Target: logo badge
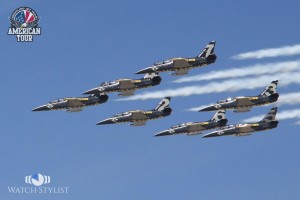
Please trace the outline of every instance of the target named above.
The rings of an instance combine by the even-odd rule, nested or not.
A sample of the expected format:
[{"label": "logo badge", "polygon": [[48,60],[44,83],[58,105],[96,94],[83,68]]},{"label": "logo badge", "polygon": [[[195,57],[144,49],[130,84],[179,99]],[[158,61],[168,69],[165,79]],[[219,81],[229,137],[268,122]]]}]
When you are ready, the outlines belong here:
[{"label": "logo badge", "polygon": [[25,183],[30,184],[32,184],[36,186],[40,186],[44,184],[50,183],[50,176],[43,175],[39,173],[36,174],[28,176],[25,176]]},{"label": "logo badge", "polygon": [[32,42],[33,40],[33,35],[41,35],[41,27],[38,27],[38,25],[40,18],[34,10],[28,7],[20,7],[14,11],[9,19],[11,25],[8,31],[8,35],[16,35],[17,41],[18,42]]},{"label": "logo badge", "polygon": [[34,174],[25,176],[25,184],[17,186],[8,186],[8,192],[11,194],[68,194],[70,187],[68,186],[63,186],[53,185],[52,182],[51,177],[47,175],[44,175],[40,173],[36,173]]}]

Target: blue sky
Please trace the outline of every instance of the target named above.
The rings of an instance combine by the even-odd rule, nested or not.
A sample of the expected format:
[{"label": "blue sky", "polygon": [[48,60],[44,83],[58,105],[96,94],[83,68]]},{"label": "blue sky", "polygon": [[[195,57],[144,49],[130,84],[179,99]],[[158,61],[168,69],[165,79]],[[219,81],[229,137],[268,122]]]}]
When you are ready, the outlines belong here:
[{"label": "blue sky", "polygon": [[[103,81],[121,78],[141,78],[133,72],[149,66],[154,62],[173,57],[197,55],[210,40],[217,40],[217,45],[215,51],[218,57],[216,63],[200,69],[191,70],[189,76],[262,63],[282,62],[300,59],[298,55],[260,59],[234,60],[231,56],[250,51],[299,44],[299,1],[293,1],[210,1],[206,2],[192,1],[160,1],[156,0],[142,1],[42,1],[29,0],[25,2],[4,0],[0,2],[1,66],[0,80],[2,93],[1,104],[2,121],[0,129],[0,149],[2,160],[1,166],[0,199],[141,199],[145,200],[160,199],[258,199],[286,200],[299,198],[300,163],[298,153],[300,149],[299,125],[295,125],[296,119],[282,120],[277,129],[257,133],[249,137],[227,137],[208,139],[203,139],[199,136],[192,137],[180,136],[154,138],[155,133],[181,122],[208,120],[214,113],[202,113],[185,111],[189,108],[207,104],[231,96],[259,94],[265,87],[260,88],[182,97],[174,97],[171,102],[173,112],[171,116],[160,120],[150,121],[143,127],[131,127],[125,124],[106,126],[96,126],[95,123],[116,113],[132,109],[152,109],[160,99],[128,101],[114,101],[120,98],[115,94],[111,94],[108,102],[98,106],[90,107],[79,113],[68,113],[60,111],[32,113],[31,109],[56,98],[72,96],[79,96],[86,90],[96,86]],[[9,24],[8,18],[15,9],[24,5],[33,8],[41,18],[42,35],[34,37],[34,43],[17,43],[15,37],[7,35]],[[53,182],[48,186],[70,186],[68,195],[13,195],[8,193],[7,186],[27,186],[24,182],[24,177],[37,172],[51,176]],[[159,86],[136,92],[140,94],[191,85],[206,85],[212,81],[203,81],[195,83],[173,83],[177,78],[164,73],[162,82]],[[251,112],[238,114],[227,111],[228,123],[238,123],[245,119],[266,113],[271,106],[254,108]],[[282,88],[279,81],[279,93],[299,92],[299,84],[290,84]],[[279,110],[294,110],[300,107],[296,105],[280,105]]]}]

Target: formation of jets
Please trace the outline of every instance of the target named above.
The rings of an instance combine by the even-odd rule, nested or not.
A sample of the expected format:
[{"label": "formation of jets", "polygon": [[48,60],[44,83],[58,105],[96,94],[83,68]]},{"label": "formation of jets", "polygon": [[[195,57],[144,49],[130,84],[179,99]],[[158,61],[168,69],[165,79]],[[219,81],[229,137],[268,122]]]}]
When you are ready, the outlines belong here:
[{"label": "formation of jets", "polygon": [[[162,79],[159,73],[167,71],[171,71],[173,76],[188,74],[190,69],[205,66],[214,63],[218,57],[214,53],[216,42],[211,40],[198,56],[189,58],[172,58],[156,63],[152,66],[145,68],[135,73],[138,74],[145,74],[143,78],[135,79],[130,79],[126,78],[103,82],[97,87],[87,90],[83,94],[88,96],[80,97],[72,97],[62,98],[51,101],[47,104],[35,108],[31,111],[65,110],[68,112],[77,112],[81,111],[86,107],[104,103],[108,101],[108,93],[116,92],[120,96],[127,96],[134,95],[135,91],[141,89],[156,86],[160,84]],[[233,112],[248,112],[253,106],[259,106],[276,102],[280,96],[277,92],[278,79],[271,82],[263,92],[256,96],[241,96],[218,101],[216,104],[203,108],[198,111],[217,111],[210,120],[198,122],[187,122],[174,125],[168,129],[155,134],[155,136],[166,136],[184,134],[189,136],[202,134],[203,131],[214,129],[218,130],[205,134],[202,138],[232,135],[235,136],[243,136],[250,135],[254,132],[276,128],[279,122],[275,119],[277,111],[277,107],[273,107],[261,121],[252,123],[231,125],[227,125],[228,119],[225,118],[226,110],[233,110]],[[166,117],[172,114],[172,110],[170,104],[171,97],[164,97],[154,109],[148,110],[133,110],[120,113],[99,122],[95,125],[102,125],[122,123],[128,123],[132,126],[143,126],[150,120]]]}]

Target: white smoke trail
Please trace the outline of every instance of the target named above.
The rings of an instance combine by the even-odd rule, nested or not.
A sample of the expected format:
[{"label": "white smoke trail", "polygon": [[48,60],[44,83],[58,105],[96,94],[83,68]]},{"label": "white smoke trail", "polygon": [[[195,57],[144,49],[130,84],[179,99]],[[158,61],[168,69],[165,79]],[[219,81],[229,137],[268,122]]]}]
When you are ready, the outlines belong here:
[{"label": "white smoke trail", "polygon": [[277,102],[277,104],[281,105],[288,104],[286,105],[291,105],[300,104],[300,92],[295,92],[297,93],[290,93],[284,94],[280,94],[280,96]]},{"label": "white smoke trail", "polygon": [[[285,94],[280,94],[278,101],[277,100],[276,105],[293,105],[300,104],[300,93],[289,93]],[[204,108],[208,106],[212,105],[215,103],[211,103],[210,105],[202,105],[197,107],[193,107],[191,108],[185,110],[187,111],[199,111],[199,110]]]},{"label": "white smoke trail", "polygon": [[198,111],[208,106],[213,105],[213,103],[212,103],[208,105],[202,105],[197,107],[193,107],[185,110],[188,111]]},{"label": "white smoke trail", "polygon": [[249,76],[254,76],[268,74],[286,73],[294,71],[300,71],[300,59],[295,61],[278,62],[274,63],[258,64],[250,66],[234,68],[226,70],[216,71],[212,71],[208,73],[198,75],[179,78],[173,82],[177,83],[190,82],[209,80],[220,79],[231,78],[235,78]]},{"label": "white smoke trail", "polygon": [[[280,112],[278,112],[277,116],[276,114],[276,119],[279,120],[297,119],[300,119],[300,109],[295,109],[293,110],[287,110]],[[261,115],[253,117],[243,120],[244,123],[256,122],[261,120],[265,115]]]},{"label": "white smoke trail", "polygon": [[269,75],[261,76],[253,78],[253,77],[237,79],[226,80],[221,82],[212,82],[205,85],[198,85],[182,87],[163,90],[150,92],[145,92],[142,94],[138,94],[127,98],[121,99],[126,101],[131,100],[138,100],[155,99],[162,98],[166,96],[176,97],[181,96],[185,96],[205,94],[213,93],[230,92],[242,90],[247,89],[253,89],[260,88],[262,89],[267,86],[270,82],[274,80],[279,79],[280,86],[286,86],[292,84],[300,84],[300,72],[296,72],[294,73],[282,73],[274,75]]},{"label": "white smoke trail", "polygon": [[300,44],[295,44],[297,45],[287,46],[283,46],[278,48],[274,48],[262,49],[255,51],[242,53],[237,55],[232,56],[232,59],[242,60],[247,59],[259,59],[271,57],[288,56],[290,56],[300,54]]}]

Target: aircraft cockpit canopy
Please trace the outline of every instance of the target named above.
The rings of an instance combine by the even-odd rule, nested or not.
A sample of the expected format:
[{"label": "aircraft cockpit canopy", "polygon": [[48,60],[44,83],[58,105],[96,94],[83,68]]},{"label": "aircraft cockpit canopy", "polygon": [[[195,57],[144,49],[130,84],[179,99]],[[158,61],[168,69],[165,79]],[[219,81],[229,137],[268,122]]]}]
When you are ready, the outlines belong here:
[{"label": "aircraft cockpit canopy", "polygon": [[116,82],[114,81],[110,81],[112,82],[104,81],[106,82],[102,82],[101,85],[102,86],[107,86],[116,84]]},{"label": "aircraft cockpit canopy", "polygon": [[55,100],[49,101],[50,105],[52,103],[56,103],[65,101],[62,97],[61,99],[57,99]]},{"label": "aircraft cockpit canopy", "polygon": [[229,102],[233,100],[233,98],[226,98],[228,99],[218,101],[218,103],[224,103]]},{"label": "aircraft cockpit canopy", "polygon": [[126,116],[130,114],[129,112],[123,112],[121,113],[116,114],[113,116],[117,117]]},{"label": "aircraft cockpit canopy", "polygon": [[169,64],[173,62],[170,60],[164,60],[159,62],[154,63],[154,65],[157,65],[155,66],[160,65]]},{"label": "aircraft cockpit canopy", "polygon": [[171,127],[172,128],[174,128],[172,129],[182,127],[186,126],[186,123],[180,123],[182,124],[178,124]]}]

